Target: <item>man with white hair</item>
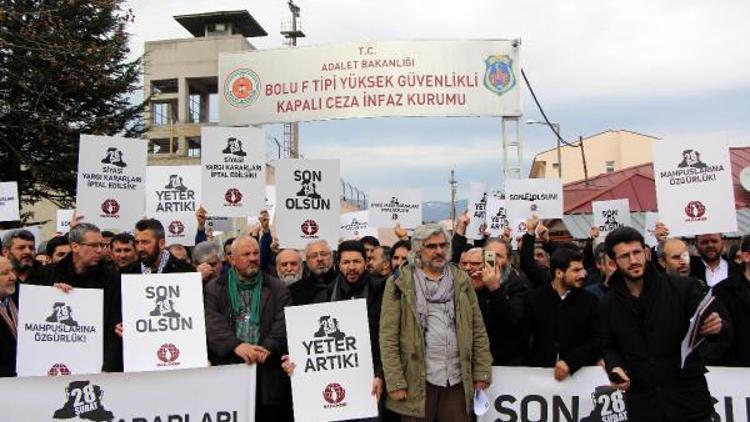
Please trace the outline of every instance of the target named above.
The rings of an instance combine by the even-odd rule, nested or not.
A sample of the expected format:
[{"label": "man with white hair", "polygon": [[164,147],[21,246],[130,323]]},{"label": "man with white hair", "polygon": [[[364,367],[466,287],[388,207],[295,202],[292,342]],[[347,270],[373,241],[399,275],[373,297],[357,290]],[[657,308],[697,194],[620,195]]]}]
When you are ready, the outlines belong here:
[{"label": "man with white hair", "polygon": [[380,337],[381,356],[388,395],[386,402],[387,408],[402,415],[404,421],[469,421],[475,391],[487,388],[490,382],[492,360],[489,343],[477,298],[468,275],[448,262],[450,255],[450,239],[444,228],[436,223],[419,226],[414,232],[409,264],[402,266],[398,276],[387,280],[381,308]]},{"label": "man with white hair", "polygon": [[276,268],[277,276],[288,286],[301,280],[303,272],[302,258],[300,253],[294,249],[283,249],[276,255]]},{"label": "man with white hair", "polygon": [[260,246],[255,238],[245,235],[234,240],[231,245],[230,267],[226,273],[211,281],[204,288],[204,299],[207,342],[210,362],[214,365],[221,365],[238,363],[257,364],[257,381],[258,395],[255,419],[261,421],[271,420],[282,421],[292,420],[290,384],[288,378],[281,368],[281,356],[287,353],[287,347],[284,308],[292,304],[286,287],[280,280],[262,272],[260,268]]},{"label": "man with white hair", "polygon": [[207,283],[220,275],[222,270],[221,247],[217,243],[210,241],[204,241],[197,244],[193,249],[192,256],[193,262],[196,266],[196,271],[200,272],[204,284]]},{"label": "man with white hair", "polygon": [[306,246],[305,251],[306,274],[301,280],[294,283],[289,286],[290,294],[294,305],[302,305],[327,302],[329,298],[328,290],[331,285],[338,275],[338,271],[334,268],[333,253],[326,240],[316,240],[311,242]]}]

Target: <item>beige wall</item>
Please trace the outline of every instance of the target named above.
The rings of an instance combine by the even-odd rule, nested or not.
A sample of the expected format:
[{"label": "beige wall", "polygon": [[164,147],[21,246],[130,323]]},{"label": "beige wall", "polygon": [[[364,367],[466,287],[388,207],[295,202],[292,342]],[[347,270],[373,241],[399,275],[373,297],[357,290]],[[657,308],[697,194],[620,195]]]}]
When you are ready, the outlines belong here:
[{"label": "beige wall", "polygon": [[[652,144],[657,138],[624,130],[608,131],[583,139],[589,179],[606,172],[606,161],[614,161],[614,171],[652,161]],[[584,167],[580,148],[564,146],[561,149],[562,171],[562,180],[566,183],[584,179]],[[543,178],[548,177],[552,178],[557,177],[557,169],[552,167],[557,161],[557,152],[555,148],[536,155],[529,177]]]}]

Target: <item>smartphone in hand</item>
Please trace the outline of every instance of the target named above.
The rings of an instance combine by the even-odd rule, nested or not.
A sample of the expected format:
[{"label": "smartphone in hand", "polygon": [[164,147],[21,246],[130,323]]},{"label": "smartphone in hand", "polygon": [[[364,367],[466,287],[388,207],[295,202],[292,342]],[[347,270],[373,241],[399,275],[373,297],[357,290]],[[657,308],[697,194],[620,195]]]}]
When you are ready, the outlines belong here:
[{"label": "smartphone in hand", "polygon": [[489,265],[490,267],[494,268],[496,263],[496,254],[494,251],[490,250],[485,250],[484,253],[484,259],[485,263]]}]

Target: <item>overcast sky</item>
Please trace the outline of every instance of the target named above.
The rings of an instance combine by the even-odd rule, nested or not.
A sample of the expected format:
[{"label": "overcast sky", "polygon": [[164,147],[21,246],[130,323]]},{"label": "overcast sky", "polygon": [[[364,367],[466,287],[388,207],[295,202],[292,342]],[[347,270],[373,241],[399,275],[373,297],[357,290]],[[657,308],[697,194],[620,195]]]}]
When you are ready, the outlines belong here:
[{"label": "overcast sky", "polygon": [[[495,38],[521,38],[521,63],[552,122],[560,122],[563,138],[574,140],[610,129],[626,129],[666,139],[728,140],[735,145],[750,145],[750,1],[656,0],[504,1],[324,0],[295,0],[302,10],[302,26],[307,37],[298,44],[311,45],[365,40]],[[466,197],[470,180],[480,180],[498,188],[502,179],[500,118],[383,118],[300,123],[301,153],[308,158],[340,158],[342,177],[362,189],[395,186],[423,188],[425,200],[447,200],[450,196],[447,181],[453,167],[459,180],[459,197]],[[280,22],[290,17],[285,1],[187,0],[134,0],[135,23],[130,26],[132,54],[142,54],[144,41],[191,37],[171,16],[221,10],[247,9],[270,35],[250,40],[258,49],[281,47]],[[555,146],[552,133],[540,125],[524,126],[521,133],[524,142],[525,174],[535,153]],[[542,118],[523,85],[524,120]],[[268,133],[281,138],[281,125],[267,125]]]}]

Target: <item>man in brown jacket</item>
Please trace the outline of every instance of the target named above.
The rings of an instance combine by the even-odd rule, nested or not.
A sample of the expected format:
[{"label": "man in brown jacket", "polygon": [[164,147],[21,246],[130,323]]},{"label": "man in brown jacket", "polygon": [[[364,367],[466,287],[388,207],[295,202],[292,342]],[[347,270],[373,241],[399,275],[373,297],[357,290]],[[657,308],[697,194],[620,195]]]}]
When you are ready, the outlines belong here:
[{"label": "man in brown jacket", "polygon": [[381,355],[388,395],[385,406],[402,415],[403,421],[469,421],[475,390],[485,389],[490,384],[492,359],[487,335],[475,292],[467,274],[449,263],[450,251],[450,237],[440,225],[428,224],[415,229],[409,265],[403,265],[397,278],[391,277],[386,284],[381,310],[380,339]]}]

